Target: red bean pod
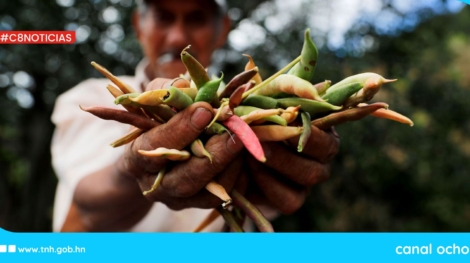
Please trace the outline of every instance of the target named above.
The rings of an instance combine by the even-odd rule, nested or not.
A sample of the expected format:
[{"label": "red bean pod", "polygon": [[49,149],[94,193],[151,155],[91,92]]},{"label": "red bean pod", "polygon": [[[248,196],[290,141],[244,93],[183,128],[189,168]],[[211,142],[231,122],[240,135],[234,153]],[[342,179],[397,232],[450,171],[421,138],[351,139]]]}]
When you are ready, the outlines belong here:
[{"label": "red bean pod", "polygon": [[112,120],[123,123],[132,125],[143,130],[149,130],[159,125],[160,124],[156,122],[142,116],[125,111],[102,107],[97,106],[85,107],[79,106],[82,110],[90,113],[102,119],[108,120]]},{"label": "red bean pod", "polygon": [[219,96],[219,100],[223,98],[227,98],[231,96],[234,91],[242,85],[246,83],[252,79],[258,72],[258,67],[248,70],[246,70],[232,78],[232,80],[226,85],[225,89],[221,92]]},{"label": "red bean pod", "polygon": [[245,91],[245,86],[239,86],[231,95],[229,99],[229,108],[233,111],[235,107],[236,107],[242,102],[242,98],[243,94]]},{"label": "red bean pod", "polygon": [[312,121],[312,125],[313,125],[320,129],[325,130],[331,127],[351,121],[355,121],[363,118],[382,108],[388,108],[388,104],[380,102],[372,104],[363,107],[353,108],[348,109],[343,111],[330,114],[327,116]]},{"label": "red bean pod", "polygon": [[[412,126],[414,126],[414,124],[412,120],[405,116],[399,113],[389,109],[379,109],[371,114],[371,116],[388,119],[395,121]],[[365,107],[369,104],[362,103],[357,106],[361,107]]]},{"label": "red bean pod", "polygon": [[240,141],[244,144],[246,148],[255,158],[261,162],[265,162],[266,160],[263,149],[260,142],[258,138],[249,125],[244,122],[239,116],[234,115],[229,118],[223,122],[223,125],[227,127],[232,133],[236,134]]}]

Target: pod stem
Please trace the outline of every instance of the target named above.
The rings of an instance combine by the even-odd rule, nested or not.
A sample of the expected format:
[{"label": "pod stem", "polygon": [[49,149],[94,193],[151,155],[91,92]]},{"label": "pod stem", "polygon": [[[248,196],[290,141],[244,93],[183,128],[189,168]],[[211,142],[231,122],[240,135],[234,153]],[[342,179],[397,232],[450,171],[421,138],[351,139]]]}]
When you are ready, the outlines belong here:
[{"label": "pod stem", "polygon": [[253,88],[243,93],[242,98],[242,100],[246,98],[249,95],[255,92],[266,85],[277,77],[282,74],[287,70],[292,67],[298,62],[300,61],[301,57],[302,56],[299,56],[283,68],[276,73]]},{"label": "pod stem", "polygon": [[235,190],[234,189],[231,193],[234,205],[242,209],[245,213],[255,224],[261,232],[274,232],[274,230],[271,224],[258,209],[239,193]]},{"label": "pod stem", "polygon": [[226,223],[230,228],[232,230],[235,232],[244,232],[243,228],[239,225],[238,224],[236,219],[232,213],[228,210],[221,208],[223,207],[218,207],[217,210],[222,216],[224,219]]}]

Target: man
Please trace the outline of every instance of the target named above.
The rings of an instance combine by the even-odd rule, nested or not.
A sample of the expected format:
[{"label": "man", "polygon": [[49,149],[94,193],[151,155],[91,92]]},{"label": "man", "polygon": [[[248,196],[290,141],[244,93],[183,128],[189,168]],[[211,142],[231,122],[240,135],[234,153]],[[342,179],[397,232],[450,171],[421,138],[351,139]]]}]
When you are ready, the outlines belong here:
[{"label": "man", "polygon": [[[87,106],[96,105],[115,107],[105,88],[109,82],[105,79],[93,79],[84,81],[58,98],[52,119],[56,126],[52,145],[53,163],[59,179],[54,210],[54,231],[190,231],[202,221],[211,209],[222,203],[203,188],[212,179],[224,186],[229,193],[234,187],[255,202],[269,208],[262,211],[279,211],[283,213],[292,213],[302,205],[309,187],[326,179],[329,175],[329,162],[338,150],[339,140],[335,135],[314,129],[306,151],[301,156],[295,152],[295,148],[275,143],[263,145],[268,161],[263,165],[245,153],[242,143],[235,137],[235,142],[226,134],[212,137],[206,144],[206,149],[214,156],[212,165],[206,159],[194,157],[178,164],[167,171],[157,191],[144,197],[142,192],[150,189],[158,173],[167,161],[157,158],[144,158],[136,152],[140,149],[149,150],[158,147],[181,149],[196,139],[213,118],[211,106],[206,103],[196,103],[177,115],[168,122],[145,133],[128,146],[114,149],[108,144],[127,132],[129,128],[122,124],[99,119],[79,110],[79,105]],[[134,87],[143,90],[148,82],[157,77],[173,78],[186,71],[180,59],[180,51],[190,44],[190,51],[205,67],[209,66],[213,52],[224,45],[230,28],[230,21],[221,2],[212,0],[148,0],[139,3],[139,9],[133,18],[133,24],[145,58],[137,67],[135,77],[124,76],[120,78]],[[220,217],[206,231],[219,231],[224,223]],[[297,145],[294,139],[291,145]]]}]

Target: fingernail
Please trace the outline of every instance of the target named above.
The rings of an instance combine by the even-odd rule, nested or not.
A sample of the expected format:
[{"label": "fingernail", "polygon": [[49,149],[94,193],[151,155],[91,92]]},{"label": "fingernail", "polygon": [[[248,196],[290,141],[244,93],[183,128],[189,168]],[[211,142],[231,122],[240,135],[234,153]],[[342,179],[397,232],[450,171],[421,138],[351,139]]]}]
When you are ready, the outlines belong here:
[{"label": "fingernail", "polygon": [[191,124],[196,128],[200,130],[204,129],[210,122],[212,119],[212,113],[207,110],[208,109],[203,108],[199,108],[195,110],[191,117]]}]

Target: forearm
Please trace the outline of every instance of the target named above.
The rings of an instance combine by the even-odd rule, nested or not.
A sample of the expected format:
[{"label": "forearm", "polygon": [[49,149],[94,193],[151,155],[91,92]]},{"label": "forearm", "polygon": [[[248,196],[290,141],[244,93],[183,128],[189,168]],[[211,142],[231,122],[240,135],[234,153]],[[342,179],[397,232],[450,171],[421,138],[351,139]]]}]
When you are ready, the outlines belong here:
[{"label": "forearm", "polygon": [[148,212],[152,205],[143,195],[135,179],[128,175],[121,173],[119,167],[121,160],[118,160],[118,162],[103,169],[87,176],[79,182],[74,192],[73,203],[76,209],[76,215],[82,224],[85,231],[123,231],[127,230],[141,220]]}]

